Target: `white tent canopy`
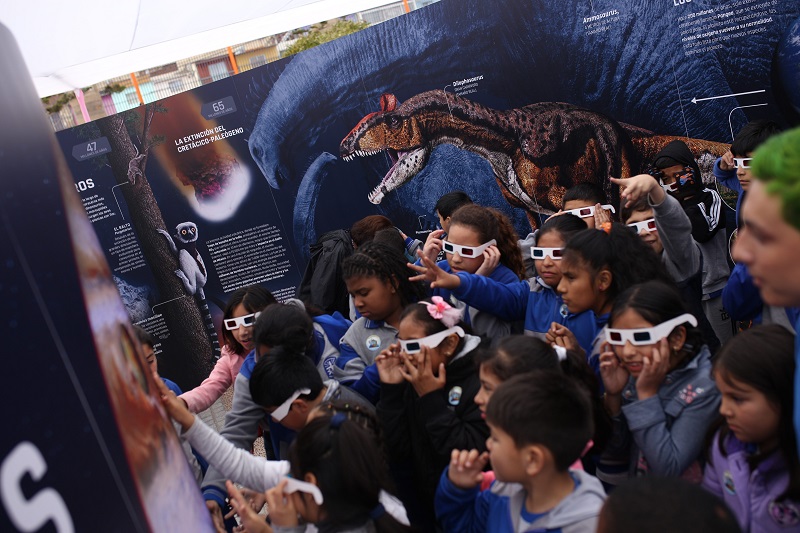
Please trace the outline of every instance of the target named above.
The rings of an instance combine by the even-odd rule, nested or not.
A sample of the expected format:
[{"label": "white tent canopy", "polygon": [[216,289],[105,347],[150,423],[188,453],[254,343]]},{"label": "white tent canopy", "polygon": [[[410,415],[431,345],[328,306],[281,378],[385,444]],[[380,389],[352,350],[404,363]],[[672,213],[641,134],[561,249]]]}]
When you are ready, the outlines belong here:
[{"label": "white tent canopy", "polygon": [[8,0],[0,9],[0,22],[9,28],[17,40],[39,95],[43,97],[91,85],[101,81],[229,46],[392,3],[392,0],[175,0],[116,0],[109,2],[74,0],[67,2],[52,0]]}]

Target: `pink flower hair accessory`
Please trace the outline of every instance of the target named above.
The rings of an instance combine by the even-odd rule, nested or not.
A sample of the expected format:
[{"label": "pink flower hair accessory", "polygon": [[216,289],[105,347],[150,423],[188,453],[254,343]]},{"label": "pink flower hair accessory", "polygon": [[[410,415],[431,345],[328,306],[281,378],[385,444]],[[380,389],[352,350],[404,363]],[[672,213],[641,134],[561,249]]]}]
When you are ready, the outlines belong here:
[{"label": "pink flower hair accessory", "polygon": [[430,302],[418,302],[421,304],[426,306],[428,312],[432,318],[439,320],[450,329],[461,321],[463,314],[463,310],[454,308],[449,304],[440,296],[433,296]]}]

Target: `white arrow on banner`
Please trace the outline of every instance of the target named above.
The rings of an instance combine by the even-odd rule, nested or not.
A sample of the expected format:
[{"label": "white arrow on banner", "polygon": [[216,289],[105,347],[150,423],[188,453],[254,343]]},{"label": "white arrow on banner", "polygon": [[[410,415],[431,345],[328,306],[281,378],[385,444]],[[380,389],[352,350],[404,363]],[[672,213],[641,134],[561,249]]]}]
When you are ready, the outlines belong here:
[{"label": "white arrow on banner", "polygon": [[764,93],[766,90],[757,90],[753,91],[738,93],[710,97],[704,98],[694,98],[690,101],[695,104],[702,101],[717,99],[745,95],[751,94]]}]

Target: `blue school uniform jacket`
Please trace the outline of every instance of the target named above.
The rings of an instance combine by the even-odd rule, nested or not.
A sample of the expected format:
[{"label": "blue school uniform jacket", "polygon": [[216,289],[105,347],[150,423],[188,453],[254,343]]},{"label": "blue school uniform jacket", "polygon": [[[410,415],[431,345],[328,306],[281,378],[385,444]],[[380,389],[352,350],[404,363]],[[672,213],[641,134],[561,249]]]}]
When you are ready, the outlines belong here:
[{"label": "blue school uniform jacket", "polygon": [[[498,316],[491,306],[480,308],[461,298],[456,292],[443,289],[433,289],[432,296],[440,296],[458,308],[465,308],[464,322],[470,325],[474,334],[492,340],[501,338],[512,334],[512,322],[522,320],[522,315],[512,320],[508,320]],[[505,265],[499,264],[489,276],[477,276],[473,274],[458,273],[481,278],[493,280],[498,285],[520,283],[519,277]],[[451,267],[447,261],[439,261],[438,266],[448,273],[452,273]]]},{"label": "blue school uniform jacket", "polygon": [[511,321],[524,320],[525,334],[536,336],[543,339],[553,321],[569,328],[587,354],[591,353],[592,342],[598,330],[593,313],[589,310],[578,314],[570,313],[557,293],[537,277],[528,281],[518,281],[511,283],[500,283],[491,278],[462,272],[458,274],[462,284],[453,291],[453,295],[476,309],[489,312],[502,320]]}]

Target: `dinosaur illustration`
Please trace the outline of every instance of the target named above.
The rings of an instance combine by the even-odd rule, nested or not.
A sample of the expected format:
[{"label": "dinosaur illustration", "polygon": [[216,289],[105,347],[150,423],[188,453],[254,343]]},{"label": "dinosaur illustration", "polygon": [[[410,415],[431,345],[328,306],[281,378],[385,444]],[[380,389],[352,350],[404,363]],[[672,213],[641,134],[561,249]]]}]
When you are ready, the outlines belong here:
[{"label": "dinosaur illustration", "polygon": [[[399,106],[394,94],[381,95],[381,110],[365,116],[340,143],[340,156],[346,161],[387,150],[394,163],[379,185],[368,196],[372,203],[379,204],[387,193],[408,182],[424,168],[433,149],[440,144],[451,144],[479,155],[487,160],[507,201],[526,210],[532,227],[537,227],[537,214],[548,215],[559,209],[564,192],[578,182],[592,182],[602,187],[610,203],[618,204],[618,192],[607,177],[628,177],[642,170],[642,166],[666,144],[677,137],[655,135],[649,131],[619,122],[602,114],[565,103],[544,102],[504,111],[492,109],[445,91],[434,90],[415,95]],[[709,173],[714,158],[729,149],[726,144],[683,138],[702,164],[701,170]]]}]

